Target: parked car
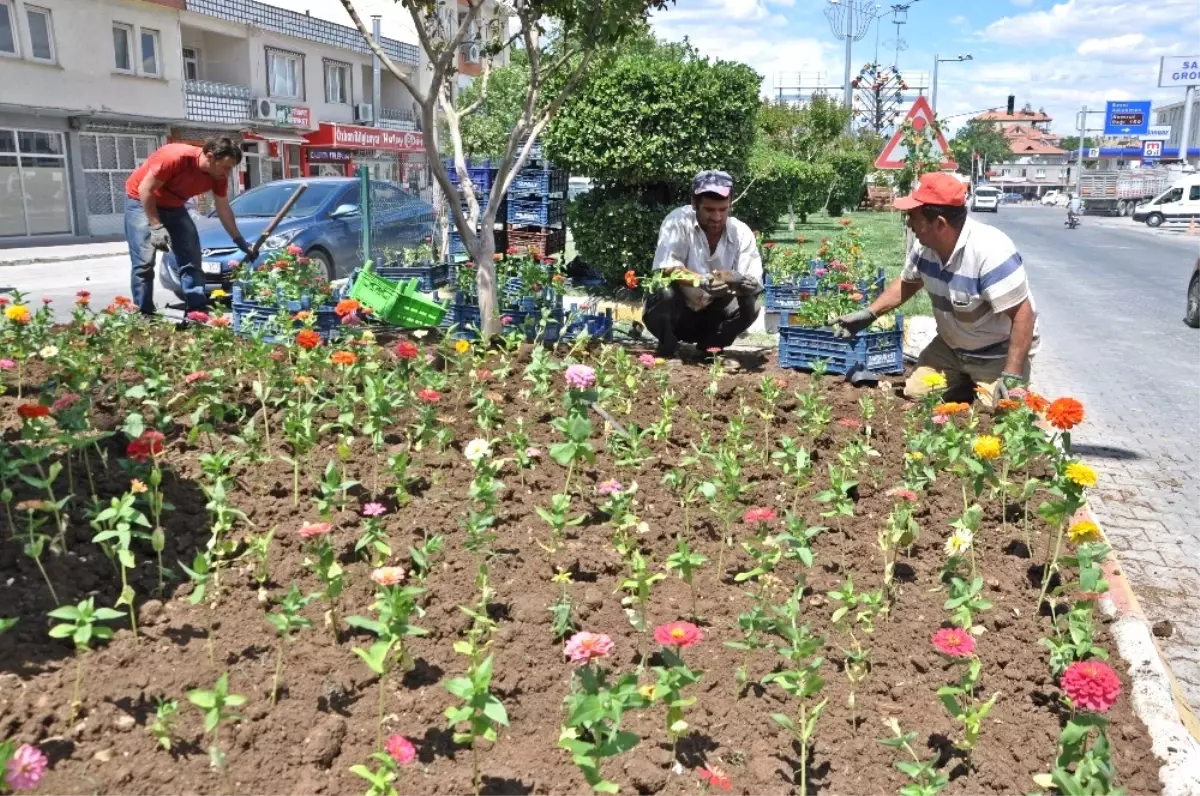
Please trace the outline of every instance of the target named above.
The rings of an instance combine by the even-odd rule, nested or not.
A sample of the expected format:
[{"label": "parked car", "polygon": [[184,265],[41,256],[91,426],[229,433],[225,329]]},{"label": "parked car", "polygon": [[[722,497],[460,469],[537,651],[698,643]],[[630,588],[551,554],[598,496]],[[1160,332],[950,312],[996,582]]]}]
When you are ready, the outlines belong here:
[{"label": "parked car", "polygon": [[1200,328],[1200,258],[1198,258],[1188,285],[1185,323],[1192,328]]},{"label": "parked car", "polygon": [[1039,202],[1044,205],[1054,205],[1060,192],[1056,190],[1052,190],[1042,195]]},{"label": "parked car", "polygon": [[972,212],[978,212],[989,211],[997,214],[1000,202],[1001,192],[997,188],[989,186],[977,186],[972,195],[970,208]]},{"label": "parked car", "polygon": [[1009,204],[1021,203],[1025,198],[1023,194],[1015,192],[1010,192],[1003,195],[1003,202]]},{"label": "parked car", "polygon": [[[360,184],[357,178],[325,177],[281,180],[261,185],[234,198],[231,203],[240,231],[252,243],[302,183],[308,183],[307,189],[265,242],[259,257],[295,245],[318,264],[328,280],[346,277],[361,263],[360,243],[362,216],[359,198]],[[372,248],[413,246],[422,242],[432,231],[435,216],[433,206],[394,182],[372,181]],[[228,290],[231,275],[230,260],[240,261],[243,257],[213,212],[197,221],[207,293],[220,287]],[[173,271],[175,267],[173,252],[163,259]]]}]

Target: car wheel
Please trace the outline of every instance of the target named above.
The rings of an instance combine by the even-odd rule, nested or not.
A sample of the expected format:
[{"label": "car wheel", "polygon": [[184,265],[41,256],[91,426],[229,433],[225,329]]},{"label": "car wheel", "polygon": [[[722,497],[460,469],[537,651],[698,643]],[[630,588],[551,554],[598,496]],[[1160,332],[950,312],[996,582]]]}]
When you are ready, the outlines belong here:
[{"label": "car wheel", "polygon": [[313,262],[316,266],[319,274],[327,282],[333,281],[336,277],[333,263],[330,255],[319,249],[310,250],[307,255]]},{"label": "car wheel", "polygon": [[1161,226],[1166,218],[1160,213],[1154,212],[1147,216],[1146,221],[1147,226],[1154,228]]},{"label": "car wheel", "polygon": [[1193,274],[1192,278],[1189,285],[1187,297],[1187,309],[1185,319],[1185,323],[1192,328],[1200,328],[1200,271]]}]

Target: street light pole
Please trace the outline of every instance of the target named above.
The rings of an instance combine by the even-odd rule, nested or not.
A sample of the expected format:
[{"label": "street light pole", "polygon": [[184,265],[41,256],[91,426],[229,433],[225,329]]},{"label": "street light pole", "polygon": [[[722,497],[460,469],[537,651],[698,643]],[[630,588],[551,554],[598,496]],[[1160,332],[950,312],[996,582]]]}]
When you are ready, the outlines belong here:
[{"label": "street light pole", "polygon": [[1078,152],[1077,163],[1076,186],[1076,195],[1079,195],[1082,172],[1083,172],[1084,139],[1086,131],[1088,108],[1085,104],[1080,113],[1078,119]]},{"label": "street light pole", "polygon": [[939,64],[942,62],[960,62],[973,60],[973,56],[969,53],[967,54],[960,54],[953,58],[941,59],[935,53],[935,59],[932,79],[931,92],[931,109],[936,117],[937,104],[938,82]]}]

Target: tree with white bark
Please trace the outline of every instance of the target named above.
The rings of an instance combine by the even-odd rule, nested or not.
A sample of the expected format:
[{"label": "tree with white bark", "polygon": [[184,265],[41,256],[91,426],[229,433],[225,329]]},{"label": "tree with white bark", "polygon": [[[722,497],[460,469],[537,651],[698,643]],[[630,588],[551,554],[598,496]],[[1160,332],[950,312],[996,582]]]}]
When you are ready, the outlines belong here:
[{"label": "tree with white bark", "polygon": [[[494,259],[496,215],[515,175],[524,167],[539,135],[594,64],[612,51],[621,41],[645,25],[651,10],[664,8],[671,0],[420,0],[397,0],[410,16],[428,61],[428,83],[402,71],[373,39],[351,0],[341,0],[351,19],[382,64],[409,92],[420,109],[427,158],[435,180],[448,201],[449,214],[476,267],[482,332],[489,336],[500,332]],[[462,120],[486,106],[488,81],[497,58],[511,47],[522,47],[528,59],[529,82],[521,113],[511,131],[483,210],[469,177],[460,128]],[[473,103],[456,106],[455,87],[461,49],[472,44],[479,46],[482,86]],[[442,130],[447,134],[463,202],[443,162]]]}]

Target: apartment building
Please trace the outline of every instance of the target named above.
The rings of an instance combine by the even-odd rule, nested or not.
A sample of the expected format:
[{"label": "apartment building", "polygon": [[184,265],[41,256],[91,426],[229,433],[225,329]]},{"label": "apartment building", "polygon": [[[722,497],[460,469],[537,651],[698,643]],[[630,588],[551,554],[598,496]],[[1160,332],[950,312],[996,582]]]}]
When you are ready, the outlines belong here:
[{"label": "apartment building", "polygon": [[988,112],[974,118],[979,121],[988,121],[996,124],[1007,139],[1012,154],[1003,163],[987,163],[989,182],[1007,192],[1019,193],[1036,198],[1051,189],[1061,189],[1070,183],[1072,166],[1067,152],[1058,146],[1059,138],[1049,129],[1053,119],[1043,111],[1027,106],[1010,114],[1002,112]]},{"label": "apartment building", "polygon": [[[423,137],[412,96],[388,70],[381,71],[379,108],[373,104],[372,56],[357,29],[253,0],[0,0],[0,246],[48,239],[117,236],[123,231],[124,183],[129,173],[160,145],[170,141],[199,142],[218,133],[240,140],[245,156],[241,169],[231,178],[234,193],[283,177],[349,174],[367,167],[376,178],[397,180],[418,191],[429,183]],[[415,80],[422,79],[422,53],[417,45],[382,37],[383,51]],[[465,46],[460,56],[461,80],[478,71],[478,49]],[[446,0],[448,14],[458,6],[457,0]]]}]

